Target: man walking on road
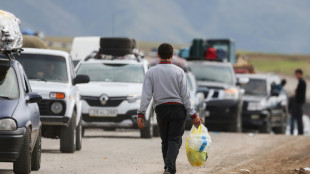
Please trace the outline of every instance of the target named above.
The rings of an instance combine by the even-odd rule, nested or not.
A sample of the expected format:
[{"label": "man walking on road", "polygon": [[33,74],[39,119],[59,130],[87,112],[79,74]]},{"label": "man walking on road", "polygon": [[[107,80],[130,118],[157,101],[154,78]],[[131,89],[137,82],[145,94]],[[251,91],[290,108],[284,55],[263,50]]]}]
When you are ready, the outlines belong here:
[{"label": "man walking on road", "polygon": [[303,78],[303,72],[300,68],[295,71],[295,75],[298,80],[298,84],[296,89],[295,92],[295,96],[293,100],[291,98],[290,103],[290,109],[292,114],[291,129],[291,133],[293,136],[294,130],[294,125],[296,119],[297,121],[298,129],[298,133],[299,135],[303,135],[303,123],[302,119],[303,113],[303,106],[306,100],[306,83],[304,79]]},{"label": "man walking on road", "polygon": [[172,174],[176,173],[176,161],[182,142],[182,137],[184,133],[186,116],[191,117],[192,121],[195,126],[199,126],[202,121],[191,106],[190,95],[187,86],[187,82],[185,74],[183,70],[175,65],[171,64],[171,60],[173,56],[173,47],[167,43],[162,43],[158,49],[158,56],[161,62],[146,73],[142,93],[140,109],[138,111],[138,125],[142,130],[144,127],[144,115],[152,98],[153,98],[156,115],[162,142],[162,152],[165,165],[165,170],[164,174]]}]

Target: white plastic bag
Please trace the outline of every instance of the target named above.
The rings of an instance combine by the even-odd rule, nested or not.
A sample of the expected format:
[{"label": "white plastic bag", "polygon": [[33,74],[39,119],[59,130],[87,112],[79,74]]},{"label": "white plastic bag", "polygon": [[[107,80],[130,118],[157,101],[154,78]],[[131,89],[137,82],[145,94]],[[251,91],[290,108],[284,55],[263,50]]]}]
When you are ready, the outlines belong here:
[{"label": "white plastic bag", "polygon": [[212,141],[210,135],[208,134],[208,130],[205,126],[201,124],[197,129],[194,125],[192,128],[186,142],[186,151],[188,160],[192,166],[203,166],[206,161],[208,157],[208,150],[210,146]]},{"label": "white plastic bag", "polygon": [[3,51],[17,51],[21,49],[23,44],[23,38],[19,27],[20,23],[20,20],[13,15],[13,14],[6,11],[4,11],[0,10],[0,50]]}]

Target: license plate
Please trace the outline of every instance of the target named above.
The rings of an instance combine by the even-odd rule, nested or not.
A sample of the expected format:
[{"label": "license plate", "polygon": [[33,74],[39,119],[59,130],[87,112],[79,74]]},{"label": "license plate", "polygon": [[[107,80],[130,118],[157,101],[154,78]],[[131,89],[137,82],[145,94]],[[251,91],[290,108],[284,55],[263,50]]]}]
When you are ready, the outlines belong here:
[{"label": "license plate", "polygon": [[110,109],[106,108],[108,109],[90,109],[89,112],[89,116],[92,117],[116,117],[117,115],[117,109]]},{"label": "license plate", "polygon": [[259,119],[261,117],[258,115],[251,115],[251,119]]}]

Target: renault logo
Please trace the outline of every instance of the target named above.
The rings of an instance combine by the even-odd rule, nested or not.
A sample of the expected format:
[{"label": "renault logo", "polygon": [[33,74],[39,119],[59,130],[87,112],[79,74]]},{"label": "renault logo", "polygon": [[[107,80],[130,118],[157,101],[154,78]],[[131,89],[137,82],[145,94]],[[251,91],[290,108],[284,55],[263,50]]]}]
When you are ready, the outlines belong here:
[{"label": "renault logo", "polygon": [[109,98],[107,95],[103,94],[104,95],[101,95],[99,99],[102,105],[105,105],[107,102]]}]

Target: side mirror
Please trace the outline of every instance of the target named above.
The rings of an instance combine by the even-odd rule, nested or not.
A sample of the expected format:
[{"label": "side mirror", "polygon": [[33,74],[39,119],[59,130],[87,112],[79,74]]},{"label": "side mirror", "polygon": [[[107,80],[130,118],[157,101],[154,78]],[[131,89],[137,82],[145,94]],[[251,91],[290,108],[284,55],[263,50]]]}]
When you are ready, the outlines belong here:
[{"label": "side mirror", "polygon": [[32,103],[37,103],[41,101],[42,99],[42,98],[39,94],[31,92],[32,93],[28,93],[26,97],[26,103],[29,103],[27,104]]},{"label": "side mirror", "polygon": [[90,81],[90,79],[88,75],[77,75],[73,80],[73,85],[85,83],[89,83]]},{"label": "side mirror", "polygon": [[245,77],[240,77],[238,78],[237,79],[237,84],[238,86],[242,86],[248,84],[249,80],[249,78]]}]

